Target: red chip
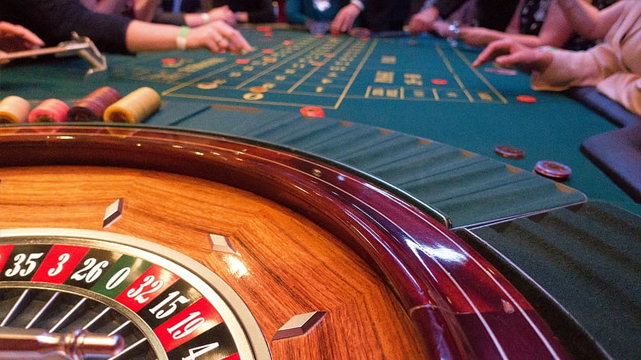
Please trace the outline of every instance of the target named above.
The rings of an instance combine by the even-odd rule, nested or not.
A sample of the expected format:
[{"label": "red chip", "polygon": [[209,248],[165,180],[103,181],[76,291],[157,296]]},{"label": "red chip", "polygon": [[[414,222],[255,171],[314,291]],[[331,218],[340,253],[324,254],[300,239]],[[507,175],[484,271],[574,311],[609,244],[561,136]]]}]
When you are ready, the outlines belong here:
[{"label": "red chip", "polygon": [[330,32],[330,34],[335,36],[340,35],[340,30],[335,29],[331,29]]},{"label": "red chip", "polygon": [[283,45],[287,45],[286,46],[294,44],[293,43],[293,41],[289,40],[285,40],[284,42],[283,40]]},{"label": "red chip", "polygon": [[305,106],[300,109],[301,114],[306,117],[310,117],[323,118],[325,115],[323,109],[319,107],[315,106]]},{"label": "red chip", "polygon": [[446,85],[448,84],[447,80],[441,79],[432,79],[431,82],[432,84],[437,85]]},{"label": "red chip", "polygon": [[520,95],[516,97],[517,101],[525,103],[534,103],[536,102],[536,98],[534,96],[526,95]]},{"label": "red chip", "polygon": [[262,32],[270,32],[272,31],[271,27],[267,26],[257,26],[256,29],[257,31]]},{"label": "red chip", "polygon": [[172,64],[177,62],[177,59],[175,58],[163,58],[161,61],[162,64]]},{"label": "red chip", "polygon": [[265,54],[273,54],[274,52],[274,50],[270,48],[264,48],[266,49],[262,49],[262,53]]},{"label": "red chip", "polygon": [[235,60],[236,64],[249,64],[250,60],[246,58],[240,58]]},{"label": "red chip", "polygon": [[545,160],[541,161],[538,161],[535,166],[534,169],[535,172],[543,176],[556,180],[562,181],[567,180],[570,176],[572,172],[571,168],[564,164],[553,161]]},{"label": "red chip", "polygon": [[513,147],[505,145],[500,145],[502,146],[498,146],[494,149],[497,154],[503,157],[511,159],[520,159],[524,158],[525,154],[523,150]]}]

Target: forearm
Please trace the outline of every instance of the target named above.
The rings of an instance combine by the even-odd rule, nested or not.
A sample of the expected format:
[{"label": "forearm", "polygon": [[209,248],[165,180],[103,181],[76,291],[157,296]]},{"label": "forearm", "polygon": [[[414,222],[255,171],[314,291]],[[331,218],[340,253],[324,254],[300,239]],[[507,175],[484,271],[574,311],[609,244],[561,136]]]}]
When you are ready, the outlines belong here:
[{"label": "forearm", "polygon": [[565,17],[575,32],[581,36],[590,39],[600,39],[604,37],[612,23],[610,21],[610,15],[600,19],[600,11],[595,7],[581,0],[557,0],[557,4],[562,10]]},{"label": "forearm", "polygon": [[173,50],[177,49],[176,40],[180,28],[172,25],[156,24],[134,20],[128,26],[126,34],[126,45],[128,50],[133,53],[155,51]]},{"label": "forearm", "polygon": [[135,19],[139,20],[151,22],[152,21],[157,10],[160,4],[161,0],[136,0],[134,3],[134,9]]},{"label": "forearm", "polygon": [[507,33],[490,29],[465,26],[460,28],[459,38],[464,42],[470,45],[477,46],[485,46],[494,41],[505,39],[511,39],[521,44],[531,48],[541,46],[541,41],[537,36],[529,35]]},{"label": "forearm", "polygon": [[598,46],[588,51],[577,52],[564,50],[552,50],[553,60],[549,67],[543,72],[533,72],[531,84],[534,89],[539,90],[548,90],[559,91],[575,86],[593,86],[603,79],[618,71],[616,59],[613,58],[611,51],[605,47]]}]

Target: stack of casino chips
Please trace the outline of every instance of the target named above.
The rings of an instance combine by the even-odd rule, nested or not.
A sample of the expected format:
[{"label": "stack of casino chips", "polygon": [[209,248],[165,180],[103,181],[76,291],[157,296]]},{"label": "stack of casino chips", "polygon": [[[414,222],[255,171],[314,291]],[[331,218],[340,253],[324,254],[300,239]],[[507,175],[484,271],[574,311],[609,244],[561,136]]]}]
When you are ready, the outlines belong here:
[{"label": "stack of casino chips", "polygon": [[144,121],[161,108],[161,99],[159,94],[154,90],[148,87],[142,87],[132,92],[108,107],[105,111],[103,116],[104,122],[116,122],[139,123]]},{"label": "stack of casino chips", "polygon": [[50,98],[45,100],[29,112],[28,118],[28,122],[32,123],[43,122],[53,122],[58,123],[66,121],[67,117],[67,113],[70,107],[64,102],[62,100]]},{"label": "stack of casino chips", "polygon": [[105,110],[111,105],[122,98],[120,94],[117,90],[107,86],[105,86],[97,89],[81,99],[75,102],[67,114],[67,120],[74,122],[87,122],[102,121]]},{"label": "stack of casino chips", "polygon": [[0,101],[0,124],[5,123],[15,123],[26,122],[28,117],[31,107],[28,101],[20,97],[16,96],[8,96]]}]

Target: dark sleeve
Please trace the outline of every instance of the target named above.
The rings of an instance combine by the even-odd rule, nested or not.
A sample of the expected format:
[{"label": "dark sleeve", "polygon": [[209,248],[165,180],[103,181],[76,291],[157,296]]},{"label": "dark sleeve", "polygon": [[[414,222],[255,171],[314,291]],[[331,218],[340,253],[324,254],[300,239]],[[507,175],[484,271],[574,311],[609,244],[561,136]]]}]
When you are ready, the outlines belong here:
[{"label": "dark sleeve", "polygon": [[268,23],[275,22],[276,20],[272,3],[270,0],[236,0],[232,1],[228,0],[212,0],[212,6],[214,8],[226,5],[234,12],[248,12],[248,23]]},{"label": "dark sleeve", "polygon": [[185,18],[184,14],[180,13],[165,12],[160,6],[154,14],[153,23],[169,24],[173,25],[182,26],[186,25]]},{"label": "dark sleeve", "polygon": [[434,5],[438,10],[441,18],[446,18],[450,16],[454,12],[460,8],[465,2],[471,0],[436,0]]},{"label": "dark sleeve", "polygon": [[[276,21],[276,17],[274,12],[274,8],[270,0],[256,0],[254,1],[250,1],[254,3],[253,9],[246,10],[248,14],[248,23],[271,23]],[[238,1],[241,2],[247,2],[245,1]],[[244,9],[239,11],[245,11]]]},{"label": "dark sleeve", "polygon": [[94,13],[86,8],[77,0],[0,0],[0,13],[4,22],[5,21],[24,26],[39,36],[45,42],[46,46],[54,46],[63,41],[71,40],[71,33],[75,31],[80,35],[89,37],[100,51],[129,54],[126,45],[126,32],[131,19],[120,16]]},{"label": "dark sleeve", "polygon": [[509,24],[517,8],[519,0],[477,0],[477,17],[479,26],[499,31],[505,31]]},{"label": "dark sleeve", "polygon": [[374,32],[401,31],[410,14],[410,0],[361,0],[365,7],[363,11],[359,16],[363,26]]}]

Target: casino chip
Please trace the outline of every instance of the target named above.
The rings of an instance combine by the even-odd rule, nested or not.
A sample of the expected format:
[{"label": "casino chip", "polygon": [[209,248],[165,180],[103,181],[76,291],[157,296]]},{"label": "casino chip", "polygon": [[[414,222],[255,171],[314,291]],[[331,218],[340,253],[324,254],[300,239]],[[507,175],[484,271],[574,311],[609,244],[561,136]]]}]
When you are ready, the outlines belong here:
[{"label": "casino chip", "polygon": [[355,27],[350,30],[350,36],[362,38],[367,37],[368,39],[371,33],[369,29],[360,27]]},{"label": "casino chip", "polygon": [[554,180],[561,181],[567,180],[570,176],[572,172],[571,168],[564,164],[553,161],[544,160],[542,161],[538,161],[534,167],[534,171],[539,174]]},{"label": "casino chip", "polygon": [[325,115],[323,109],[317,106],[305,106],[300,109],[301,114],[306,117],[308,117],[323,118]]},{"label": "casino chip", "polygon": [[441,79],[432,79],[431,82],[432,84],[437,85],[446,85],[448,84],[447,80]]},{"label": "casino chip", "polygon": [[483,69],[485,72],[490,73],[501,75],[504,75],[513,76],[517,74],[517,71],[513,69],[502,68],[496,67],[487,67]]},{"label": "casino chip", "polygon": [[534,103],[536,102],[536,98],[534,96],[526,95],[518,95],[516,99],[517,99],[517,101],[524,103]]},{"label": "casino chip", "polygon": [[505,158],[512,159],[520,159],[524,158],[525,154],[523,150],[513,147],[505,145],[501,145],[494,148],[495,153]]},{"label": "casino chip", "polygon": [[250,63],[250,59],[246,58],[239,58],[235,60],[235,63],[238,64],[248,64]]}]

